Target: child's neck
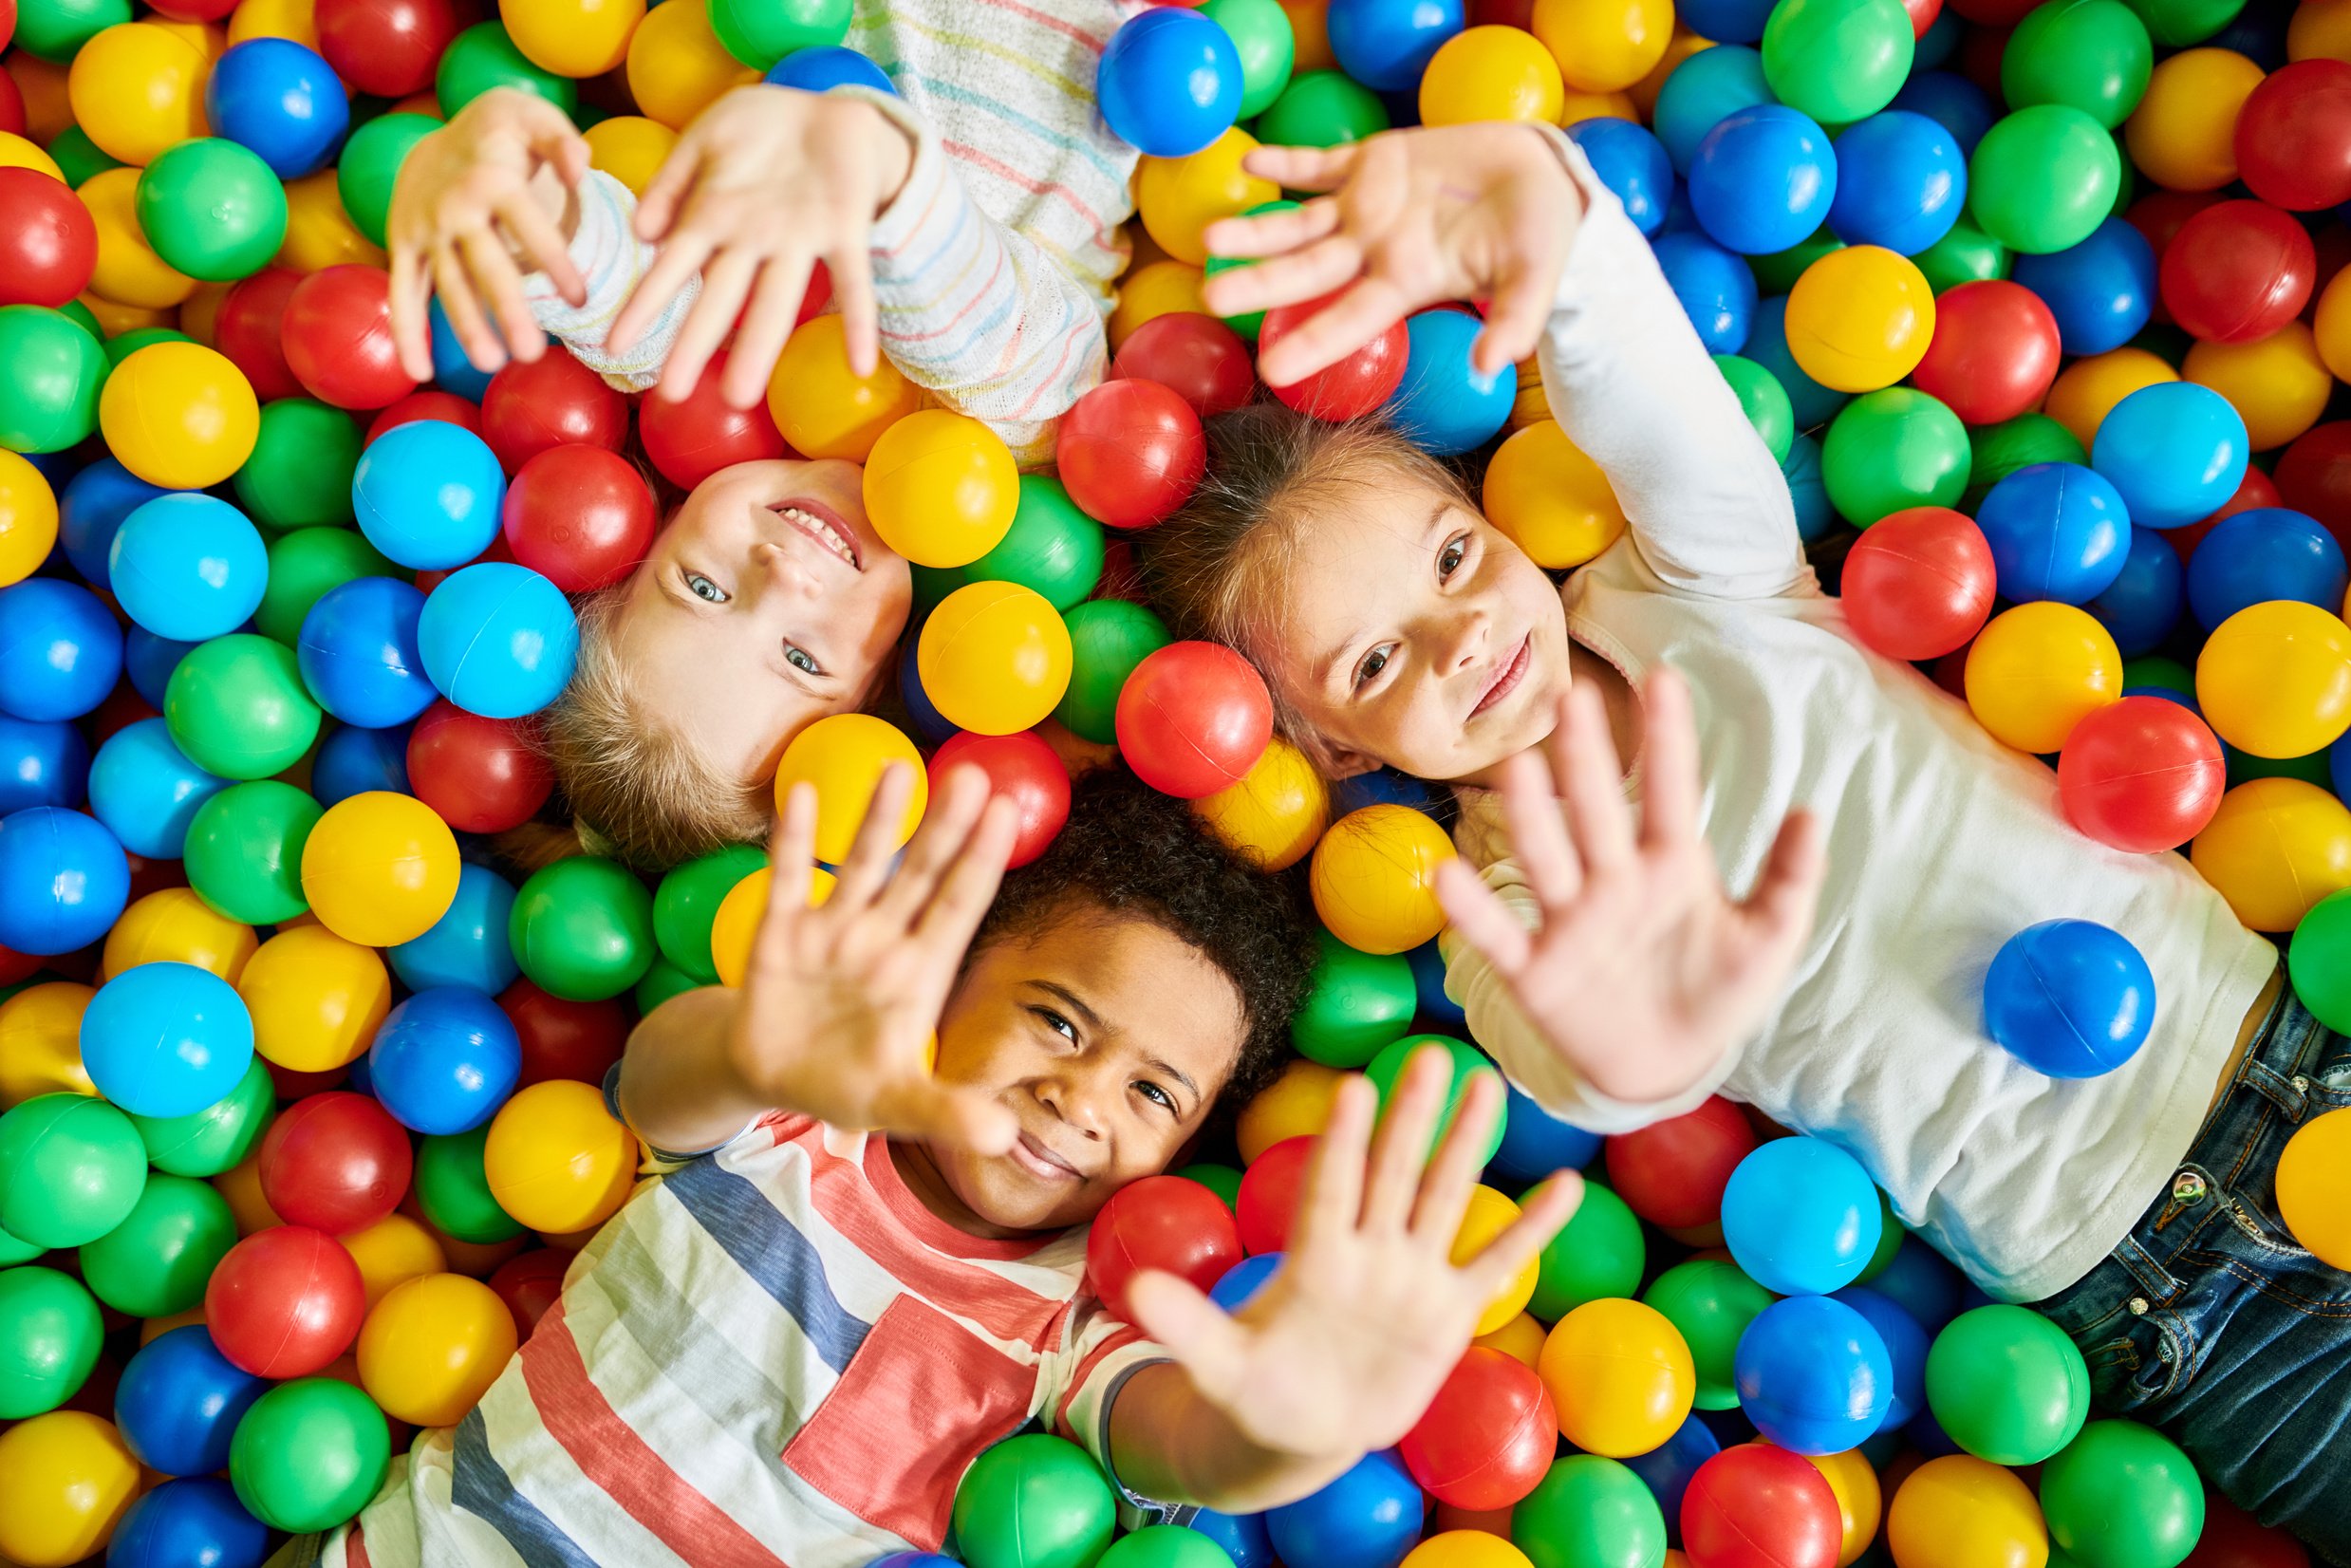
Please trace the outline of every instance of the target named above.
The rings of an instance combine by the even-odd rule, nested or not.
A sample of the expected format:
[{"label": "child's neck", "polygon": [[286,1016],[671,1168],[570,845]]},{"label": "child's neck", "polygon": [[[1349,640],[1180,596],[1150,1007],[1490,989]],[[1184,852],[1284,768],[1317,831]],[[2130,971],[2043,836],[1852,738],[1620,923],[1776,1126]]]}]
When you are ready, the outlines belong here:
[{"label": "child's neck", "polygon": [[1605,704],[1613,740],[1618,756],[1625,759],[1628,771],[1638,762],[1643,730],[1638,694],[1622,671],[1604,656],[1571,639],[1569,646],[1569,664],[1575,681],[1590,684],[1599,691]]},{"label": "child's neck", "polygon": [[892,1140],[886,1148],[902,1182],[935,1217],[956,1229],[979,1239],[996,1241],[1016,1239],[1031,1233],[992,1223],[973,1210],[955,1193],[925,1144]]}]

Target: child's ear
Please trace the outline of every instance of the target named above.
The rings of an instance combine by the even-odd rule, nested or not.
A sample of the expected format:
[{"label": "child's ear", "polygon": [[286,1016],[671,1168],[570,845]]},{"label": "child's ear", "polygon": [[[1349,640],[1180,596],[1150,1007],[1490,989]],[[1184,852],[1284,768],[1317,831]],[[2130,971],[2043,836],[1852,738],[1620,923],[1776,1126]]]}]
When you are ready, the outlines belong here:
[{"label": "child's ear", "polygon": [[1354,750],[1324,746],[1319,759],[1324,773],[1333,780],[1350,779],[1377,770],[1383,765],[1376,759]]}]

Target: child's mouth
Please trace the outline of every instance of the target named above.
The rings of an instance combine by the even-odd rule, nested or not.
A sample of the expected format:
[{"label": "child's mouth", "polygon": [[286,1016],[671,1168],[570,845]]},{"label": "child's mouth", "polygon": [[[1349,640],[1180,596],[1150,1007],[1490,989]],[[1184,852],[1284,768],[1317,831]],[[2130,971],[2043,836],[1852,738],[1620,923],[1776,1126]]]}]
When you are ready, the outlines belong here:
[{"label": "child's mouth", "polygon": [[773,503],[770,509],[797,530],[842,560],[853,570],[862,571],[863,568],[854,541],[853,533],[843,518],[821,503],[804,497]]},{"label": "child's mouth", "polygon": [[1531,632],[1522,638],[1508,659],[1500,666],[1492,681],[1471,710],[1472,717],[1483,712],[1508,695],[1522,681],[1531,661]]},{"label": "child's mouth", "polygon": [[1073,1182],[1080,1179],[1079,1172],[1027,1132],[1022,1132],[1007,1153],[1014,1162],[1037,1179],[1052,1182]]}]

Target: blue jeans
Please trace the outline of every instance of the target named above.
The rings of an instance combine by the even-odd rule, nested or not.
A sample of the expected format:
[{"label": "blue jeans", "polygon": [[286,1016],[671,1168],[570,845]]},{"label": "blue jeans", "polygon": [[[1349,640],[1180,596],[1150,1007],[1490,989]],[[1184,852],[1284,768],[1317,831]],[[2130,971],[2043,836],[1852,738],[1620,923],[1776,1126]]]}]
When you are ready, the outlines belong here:
[{"label": "blue jeans", "polygon": [[2320,1261],[2296,1243],[2278,1217],[2273,1179],[2281,1150],[2296,1130],[2321,1113],[2351,1105],[2351,1040],[2322,1025],[2288,989],[2284,992],[2172,1180],[2123,1241],[2089,1276],[2037,1307],[2065,1329],[2084,1353],[2098,1401],[2108,1412],[2161,1427],[2192,1454],[2207,1480],[2265,1522],[2289,1527],[2327,1558],[2351,1564],[2351,1275]]}]

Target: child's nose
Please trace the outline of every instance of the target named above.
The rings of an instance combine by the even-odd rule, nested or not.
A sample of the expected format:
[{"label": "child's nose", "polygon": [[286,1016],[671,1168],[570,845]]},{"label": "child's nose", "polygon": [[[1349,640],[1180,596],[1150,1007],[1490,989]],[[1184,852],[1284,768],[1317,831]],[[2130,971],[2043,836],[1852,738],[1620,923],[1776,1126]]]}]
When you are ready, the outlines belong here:
[{"label": "child's nose", "polygon": [[1481,611],[1463,611],[1456,616],[1449,632],[1450,640],[1445,667],[1450,671],[1459,672],[1474,667],[1483,657],[1490,640],[1491,625],[1489,618]]},{"label": "child's nose", "polygon": [[822,585],[814,573],[791,551],[769,543],[761,542],[754,547],[759,567],[765,575],[782,590],[806,599],[820,596]]}]

